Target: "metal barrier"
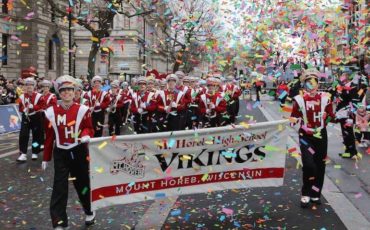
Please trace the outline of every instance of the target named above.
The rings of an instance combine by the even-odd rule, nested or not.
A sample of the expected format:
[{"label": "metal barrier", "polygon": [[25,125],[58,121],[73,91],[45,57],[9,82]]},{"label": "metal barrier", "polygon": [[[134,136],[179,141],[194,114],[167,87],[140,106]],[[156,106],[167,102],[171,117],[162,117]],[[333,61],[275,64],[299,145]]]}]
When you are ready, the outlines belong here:
[{"label": "metal barrier", "polygon": [[11,104],[7,105],[0,105],[0,135],[20,131],[21,123],[21,118],[20,114],[18,110],[18,105],[16,104]]}]

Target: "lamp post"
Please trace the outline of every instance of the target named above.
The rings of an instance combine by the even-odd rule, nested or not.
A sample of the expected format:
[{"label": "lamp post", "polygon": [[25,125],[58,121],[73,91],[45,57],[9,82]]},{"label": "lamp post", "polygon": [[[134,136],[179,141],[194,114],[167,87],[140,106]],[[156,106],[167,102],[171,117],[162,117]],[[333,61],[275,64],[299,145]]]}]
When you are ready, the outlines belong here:
[{"label": "lamp post", "polygon": [[72,55],[71,51],[72,47],[72,33],[71,29],[72,25],[72,3],[73,2],[69,1],[68,15],[69,27],[68,25],[69,39],[69,51],[68,49],[69,57],[69,74],[71,77],[72,73]]},{"label": "lamp post", "polygon": [[72,46],[73,50],[74,50],[73,55],[73,75],[72,75],[75,79],[76,77],[76,54],[78,45],[77,45],[75,41]]}]

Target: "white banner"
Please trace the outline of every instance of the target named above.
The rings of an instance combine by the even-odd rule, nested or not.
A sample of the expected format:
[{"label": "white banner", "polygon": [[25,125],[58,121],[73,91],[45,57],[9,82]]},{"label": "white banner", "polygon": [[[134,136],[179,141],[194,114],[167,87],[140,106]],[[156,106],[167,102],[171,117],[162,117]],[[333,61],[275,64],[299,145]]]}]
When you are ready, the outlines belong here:
[{"label": "white banner", "polygon": [[112,205],[129,203],[170,196],[176,196],[186,194],[201,193],[218,190],[232,189],[252,187],[279,186],[283,184],[286,154],[286,143],[287,135],[285,130],[286,120],[260,123],[248,126],[230,126],[217,128],[148,134],[119,136],[114,139],[110,137],[94,138],[90,144],[90,167],[92,210]]}]

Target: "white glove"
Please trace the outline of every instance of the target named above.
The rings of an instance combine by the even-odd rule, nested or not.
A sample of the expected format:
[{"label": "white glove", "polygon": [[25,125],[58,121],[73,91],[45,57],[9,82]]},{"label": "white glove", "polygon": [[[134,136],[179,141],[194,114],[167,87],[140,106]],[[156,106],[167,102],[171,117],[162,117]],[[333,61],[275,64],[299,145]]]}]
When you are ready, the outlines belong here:
[{"label": "white glove", "polygon": [[89,143],[90,141],[90,136],[86,135],[86,136],[81,137],[81,143]]},{"label": "white glove", "polygon": [[353,125],[353,119],[346,119],[346,123],[349,125]]},{"label": "white glove", "polygon": [[99,101],[98,103],[97,101],[95,104],[95,107],[99,107],[100,105]]},{"label": "white glove", "polygon": [[42,170],[44,170],[45,171],[48,166],[48,162],[46,161],[42,161],[42,165],[41,166]]},{"label": "white glove", "polygon": [[138,110],[138,114],[139,112],[141,114],[143,111],[142,107],[141,109],[140,107]]},{"label": "white glove", "polygon": [[146,103],[141,103],[140,106],[140,108],[145,109],[146,107]]},{"label": "white glove", "polygon": [[212,102],[210,105],[210,109],[214,109],[215,107],[215,106]]},{"label": "white glove", "polygon": [[168,113],[172,110],[171,109],[169,106],[165,106],[164,110]]},{"label": "white glove", "polygon": [[171,107],[176,108],[178,107],[176,106],[178,106],[176,102],[172,102],[171,105]]},{"label": "white glove", "polygon": [[112,111],[110,110],[112,109],[108,108],[107,107],[106,112],[110,113]]},{"label": "white glove", "polygon": [[210,114],[211,112],[210,108],[209,110],[208,108],[206,111],[207,114]]},{"label": "white glove", "polygon": [[29,109],[33,109],[33,104],[29,104],[28,107]]}]

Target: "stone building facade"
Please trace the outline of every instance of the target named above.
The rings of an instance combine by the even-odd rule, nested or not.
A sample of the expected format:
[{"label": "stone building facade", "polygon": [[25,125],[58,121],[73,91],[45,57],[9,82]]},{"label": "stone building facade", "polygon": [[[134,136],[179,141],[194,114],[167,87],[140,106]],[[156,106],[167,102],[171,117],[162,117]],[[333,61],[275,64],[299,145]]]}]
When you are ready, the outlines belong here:
[{"label": "stone building facade", "polygon": [[[163,46],[166,42],[166,37],[162,30],[156,17],[149,15],[140,15],[129,18],[122,14],[117,14],[111,27],[110,36],[102,40],[100,52],[97,54],[95,62],[95,74],[112,79],[116,79],[121,75],[125,75],[127,80],[135,76],[145,74],[146,69],[155,69],[161,73],[166,73],[169,60]],[[76,58],[76,77],[85,77],[88,72],[88,59],[91,46],[91,33],[82,27],[76,27],[74,35],[75,41],[77,45]],[[135,10],[129,6],[124,10],[130,15],[135,14]],[[159,14],[164,9],[157,9]]]},{"label": "stone building facade", "polygon": [[0,16],[0,31],[2,38],[2,43],[0,69],[1,74],[10,79],[15,79],[19,77],[22,69],[26,69],[32,66],[36,68],[39,76],[49,79],[54,79],[58,76],[68,73],[68,21],[64,18],[54,18],[52,11],[45,0],[31,1],[11,1],[3,0],[2,9]]}]

